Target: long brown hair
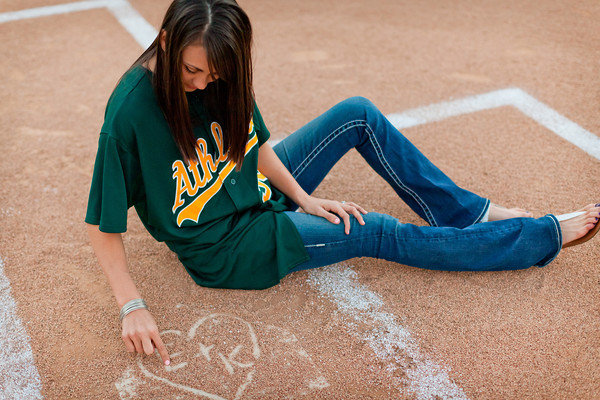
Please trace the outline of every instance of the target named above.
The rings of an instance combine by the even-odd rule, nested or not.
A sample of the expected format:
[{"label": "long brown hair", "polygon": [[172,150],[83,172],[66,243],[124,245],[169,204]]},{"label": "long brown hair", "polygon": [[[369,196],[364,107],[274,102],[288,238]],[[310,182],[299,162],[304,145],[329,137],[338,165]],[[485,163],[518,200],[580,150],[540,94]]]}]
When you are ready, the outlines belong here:
[{"label": "long brown hair", "polygon": [[[167,10],[157,37],[153,42],[132,65],[129,69],[146,62],[156,55],[155,69],[152,82],[159,104],[170,127],[172,136],[186,162],[194,161],[199,162],[196,150],[196,140],[193,133],[188,102],[181,79],[182,69],[182,52],[185,47],[192,44],[201,44],[205,49],[211,75],[218,75],[219,79],[209,83],[203,91],[204,104],[212,119],[221,123],[223,135],[223,151],[228,154],[228,159],[237,163],[236,170],[240,170],[243,162],[248,135],[249,125],[254,106],[254,95],[252,83],[252,29],[248,16],[234,0],[174,0]],[[164,52],[159,42],[162,30],[166,31],[166,47]]]}]

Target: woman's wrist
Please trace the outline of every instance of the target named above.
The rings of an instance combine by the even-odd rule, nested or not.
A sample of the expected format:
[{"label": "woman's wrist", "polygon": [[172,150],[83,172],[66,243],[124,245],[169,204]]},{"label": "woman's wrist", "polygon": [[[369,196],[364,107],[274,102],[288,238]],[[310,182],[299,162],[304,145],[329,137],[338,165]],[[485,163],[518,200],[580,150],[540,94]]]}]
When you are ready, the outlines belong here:
[{"label": "woman's wrist", "polygon": [[140,309],[148,309],[148,308],[144,300],[140,298],[136,298],[129,301],[121,308],[119,316],[122,322],[123,318],[131,312]]},{"label": "woman's wrist", "polygon": [[305,207],[303,207],[306,203],[311,197],[312,196],[303,191],[303,193],[299,194],[299,195],[292,199],[299,207],[303,208]]},{"label": "woman's wrist", "polygon": [[133,288],[123,288],[124,290],[114,290],[114,292],[118,308],[120,309],[128,302],[134,299],[139,298],[143,298],[134,286]]},{"label": "woman's wrist", "polygon": [[131,275],[126,271],[114,271],[111,276],[109,280],[114,295],[119,309],[123,307],[130,300],[142,297],[131,277]]}]

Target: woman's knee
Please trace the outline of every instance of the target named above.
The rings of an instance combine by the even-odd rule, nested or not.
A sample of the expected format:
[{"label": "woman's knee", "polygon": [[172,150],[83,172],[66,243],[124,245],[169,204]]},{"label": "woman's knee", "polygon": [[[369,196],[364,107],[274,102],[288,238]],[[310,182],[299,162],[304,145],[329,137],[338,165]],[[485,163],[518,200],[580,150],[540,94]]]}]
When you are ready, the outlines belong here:
[{"label": "woman's knee", "polygon": [[344,107],[344,112],[349,118],[353,119],[357,119],[367,121],[367,117],[370,112],[374,111],[379,112],[377,108],[368,98],[361,96],[354,96],[349,98],[348,98],[340,103],[341,106]]}]

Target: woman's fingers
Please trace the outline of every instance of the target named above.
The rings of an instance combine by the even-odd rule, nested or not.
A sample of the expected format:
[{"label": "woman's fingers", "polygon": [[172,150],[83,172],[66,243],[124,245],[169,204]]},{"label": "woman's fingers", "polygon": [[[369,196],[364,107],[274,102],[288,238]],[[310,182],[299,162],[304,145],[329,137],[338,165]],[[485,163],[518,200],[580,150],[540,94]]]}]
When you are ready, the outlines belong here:
[{"label": "woman's fingers", "polygon": [[132,341],[135,347],[136,352],[141,354],[142,352],[143,354],[143,348],[142,343],[140,338],[136,336],[132,336],[134,337],[131,337],[131,341]]},{"label": "woman's fingers", "polygon": [[130,313],[124,318],[122,323],[123,327],[122,339],[123,339],[128,352],[136,352],[140,354],[144,354],[151,355],[157,350],[165,365],[169,365],[170,361],[166,347],[162,341],[158,332],[158,328],[155,321],[147,309],[140,309]]},{"label": "woman's fingers", "polygon": [[128,352],[132,353],[136,352],[140,354],[144,354],[150,355],[154,353],[154,349],[156,348],[164,364],[169,366],[170,362],[170,358],[168,352],[157,331],[153,331],[146,334],[139,333],[139,335],[125,336],[123,338]]},{"label": "woman's fingers", "polygon": [[129,337],[124,335],[122,338],[125,343],[126,348],[129,353],[134,353],[136,350],[135,346],[133,342]]},{"label": "woman's fingers", "polygon": [[328,212],[327,209],[323,208],[321,208],[320,216],[326,219],[332,223],[334,223],[336,224],[340,222],[339,217],[331,212]]},{"label": "woman's fingers", "polygon": [[333,205],[329,210],[329,213],[325,208],[323,217],[324,217],[333,223],[339,223],[339,219],[333,213],[337,214],[343,219],[344,223],[344,229],[346,234],[350,233],[350,213],[358,220],[361,225],[365,224],[364,220],[359,212],[360,208],[364,213],[368,213],[359,206],[354,203],[350,202],[341,203],[337,202],[339,203]]},{"label": "woman's fingers", "polygon": [[313,200],[317,200],[318,204],[311,204],[318,206],[314,208],[308,203],[305,204],[303,208],[306,212],[323,217],[332,223],[338,224],[340,221],[336,213],[344,220],[344,229],[346,234],[349,234],[351,225],[350,218],[351,213],[361,225],[365,225],[365,221],[362,217],[361,213],[366,214],[367,210],[352,202],[343,202],[327,200],[312,198]]},{"label": "woman's fingers", "polygon": [[316,212],[313,212],[314,215],[320,216],[332,223],[337,224],[340,222],[339,217],[333,213],[333,207],[329,207],[325,205],[320,205]]},{"label": "woman's fingers", "polygon": [[338,203],[334,208],[332,211],[336,212],[343,219],[345,228],[345,233],[349,235],[350,227],[350,222],[349,215],[344,209],[341,204],[342,203]]},{"label": "woman's fingers", "polygon": [[166,347],[163,343],[162,340],[157,332],[156,332],[151,335],[151,338],[162,360],[164,365],[169,365],[170,361],[168,352],[167,351]]},{"label": "woman's fingers", "polygon": [[348,202],[344,203],[355,207],[361,212],[364,214],[365,214],[369,213],[362,207],[358,205],[353,202]]},{"label": "woman's fingers", "polygon": [[154,347],[151,340],[150,341],[150,337],[146,335],[145,334],[142,338],[142,340],[143,350],[145,354],[150,355],[154,353]]},{"label": "woman's fingers", "polygon": [[363,225],[365,224],[364,220],[359,212],[358,207],[352,203],[345,203],[346,207],[347,205],[346,211],[350,212],[359,222],[362,226]]}]

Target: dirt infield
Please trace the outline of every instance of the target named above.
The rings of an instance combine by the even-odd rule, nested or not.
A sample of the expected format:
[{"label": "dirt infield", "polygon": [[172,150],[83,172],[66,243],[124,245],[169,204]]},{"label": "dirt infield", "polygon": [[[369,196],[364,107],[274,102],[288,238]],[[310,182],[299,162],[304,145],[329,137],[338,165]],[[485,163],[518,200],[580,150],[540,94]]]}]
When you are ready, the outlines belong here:
[{"label": "dirt infield", "polygon": [[[549,266],[519,271],[484,273],[451,273],[417,269],[365,257],[318,270],[293,273],[275,287],[261,291],[220,290],[197,286],[165,245],[152,240],[132,208],[124,241],[131,273],[159,326],[172,357],[171,368],[161,367],[159,357],[128,355],[122,341],[117,304],[89,244],[83,220],[98,137],[106,102],[119,76],[143,50],[137,41],[105,6],[88,10],[0,22],[3,46],[0,113],[0,255],[18,316],[27,332],[44,399],[61,399],[324,398],[347,399],[436,398],[505,399],[592,399],[600,393],[600,277],[599,239],[562,252]],[[292,1],[239,1],[250,16],[255,32],[255,92],[272,140],[281,139],[348,96],[367,96],[385,115],[508,88],[518,88],[591,134],[594,141],[600,131],[600,25],[600,2],[528,1],[518,4],[490,1]],[[504,206],[528,208],[538,217],[548,213],[563,213],[600,199],[600,160],[511,106],[502,106],[401,129],[405,135],[458,184]],[[319,197],[353,201],[372,211],[387,213],[407,223],[424,224],[354,150],[337,164],[315,193]],[[131,7],[157,29],[169,1],[130,0]],[[32,0],[0,3],[0,13],[59,4],[59,0]],[[19,367],[0,359],[0,387],[7,398],[15,398],[6,383]]]}]

